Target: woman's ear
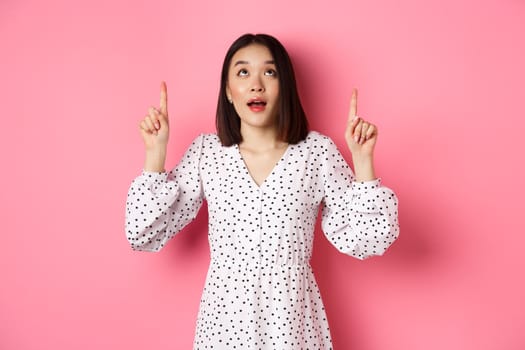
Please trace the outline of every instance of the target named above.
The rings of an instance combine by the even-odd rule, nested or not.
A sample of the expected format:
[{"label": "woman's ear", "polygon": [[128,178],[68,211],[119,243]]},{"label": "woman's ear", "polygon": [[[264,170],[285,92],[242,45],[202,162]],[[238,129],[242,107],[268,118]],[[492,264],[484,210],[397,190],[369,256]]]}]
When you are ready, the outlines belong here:
[{"label": "woman's ear", "polygon": [[226,96],[228,100],[228,101],[232,101],[231,91],[227,83],[226,87],[225,92],[226,90]]}]

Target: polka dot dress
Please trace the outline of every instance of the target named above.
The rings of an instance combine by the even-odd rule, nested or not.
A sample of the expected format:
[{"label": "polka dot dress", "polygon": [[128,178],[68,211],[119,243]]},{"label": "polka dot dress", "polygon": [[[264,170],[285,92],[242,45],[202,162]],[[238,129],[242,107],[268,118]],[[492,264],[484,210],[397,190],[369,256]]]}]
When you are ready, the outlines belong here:
[{"label": "polka dot dress", "polygon": [[354,182],[353,173],[330,138],[311,131],[303,142],[289,146],[270,174],[259,187],[251,177],[237,146],[223,147],[217,136],[212,134],[200,135],[193,142],[175,169],[168,173],[143,172],[131,183],[126,204],[126,233],[132,249],[146,251],[158,251],[178,232],[195,217],[204,199],[208,202],[209,218],[209,239],[211,260],[200,304],[194,340],[194,349],[332,349],[329,326],[320,293],[309,262],[311,258],[315,224],[319,207],[322,203],[322,229],[329,241],[341,252],[360,259],[383,254],[398,236],[397,198],[393,192],[380,184],[380,179],[364,182]]}]

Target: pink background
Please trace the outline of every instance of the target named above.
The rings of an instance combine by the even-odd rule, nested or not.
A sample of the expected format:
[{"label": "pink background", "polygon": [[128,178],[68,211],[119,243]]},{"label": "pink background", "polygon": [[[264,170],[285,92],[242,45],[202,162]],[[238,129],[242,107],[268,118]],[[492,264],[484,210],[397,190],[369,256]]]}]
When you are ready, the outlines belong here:
[{"label": "pink background", "polygon": [[331,136],[350,162],[343,135],[352,86],[360,88],[359,113],[380,126],[375,168],[385,184],[395,190],[400,200],[401,237],[384,256],[362,262],[338,253],[318,231],[312,263],[325,301],[335,349],[377,350],[420,349],[525,349],[524,199],[523,178],[525,75],[525,3],[520,0],[459,1],[455,0],[343,1],[232,1],[199,3],[195,1],[26,1],[4,0],[0,3],[1,184],[0,349],[191,349],[199,300],[209,259],[206,231],[206,210],[159,254],[132,252],[124,236],[124,208],[128,184],[142,170],[143,150],[137,126],[150,105],[158,105],[160,80],[167,80],[172,133],[168,166],[174,166],[191,140],[199,133],[213,131],[221,61],[231,41],[245,32],[268,32],[278,37],[288,48],[296,67],[300,92],[313,128]]}]

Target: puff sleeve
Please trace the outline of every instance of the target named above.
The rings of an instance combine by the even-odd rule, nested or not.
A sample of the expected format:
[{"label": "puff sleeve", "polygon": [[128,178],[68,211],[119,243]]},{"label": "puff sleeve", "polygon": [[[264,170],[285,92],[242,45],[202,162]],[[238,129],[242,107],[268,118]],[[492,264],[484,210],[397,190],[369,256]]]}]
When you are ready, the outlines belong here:
[{"label": "puff sleeve", "polygon": [[144,171],[132,181],[127,195],[125,220],[126,236],[133,250],[150,251],[156,252],[163,248],[167,241],[195,218],[203,202],[204,197],[199,168],[204,135],[199,135],[188,148],[177,166],[169,172],[163,172],[159,173]]},{"label": "puff sleeve", "polygon": [[359,259],[364,259],[377,255],[382,255],[387,249],[399,236],[398,211],[398,200],[394,192],[390,189],[381,185],[381,179],[356,183],[354,174],[331,139],[326,138],[324,153],[325,157],[322,168],[324,193],[322,216],[322,228],[325,235],[332,244],[341,252]]}]

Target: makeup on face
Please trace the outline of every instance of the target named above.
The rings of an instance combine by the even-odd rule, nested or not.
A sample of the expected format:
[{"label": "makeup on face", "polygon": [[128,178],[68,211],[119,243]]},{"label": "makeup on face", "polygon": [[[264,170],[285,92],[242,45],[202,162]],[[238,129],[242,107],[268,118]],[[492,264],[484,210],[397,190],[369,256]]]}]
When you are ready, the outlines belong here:
[{"label": "makeup on face", "polygon": [[265,110],[266,102],[264,99],[256,97],[249,100],[247,104],[251,111],[256,112],[264,111]]},{"label": "makeup on face", "polygon": [[231,62],[227,88],[228,98],[231,99],[236,110],[242,121],[247,121],[250,116],[257,116],[258,123],[267,125],[275,120],[278,107],[279,91],[279,82],[274,60],[268,48],[257,44],[253,44],[238,50],[233,57]]}]

